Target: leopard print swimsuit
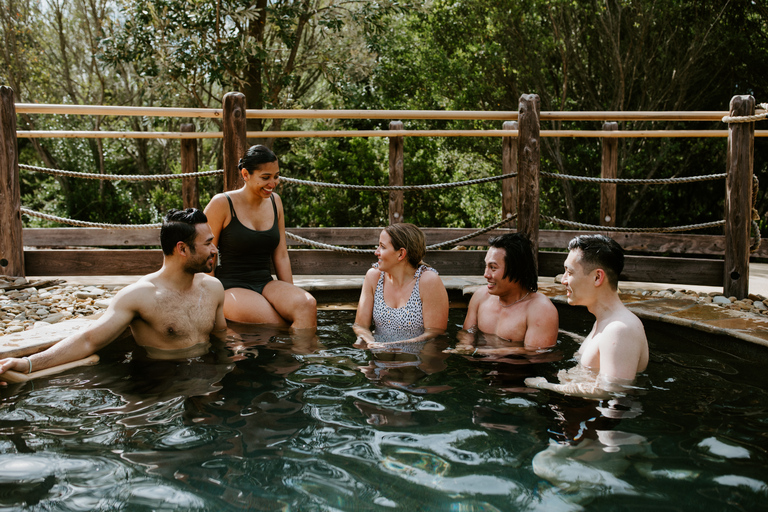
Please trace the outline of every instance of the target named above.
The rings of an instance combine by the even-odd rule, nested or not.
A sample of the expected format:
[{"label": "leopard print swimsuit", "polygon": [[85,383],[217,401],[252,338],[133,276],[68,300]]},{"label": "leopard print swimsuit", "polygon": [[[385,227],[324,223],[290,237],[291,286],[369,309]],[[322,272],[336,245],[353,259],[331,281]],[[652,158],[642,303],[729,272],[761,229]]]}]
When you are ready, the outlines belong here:
[{"label": "leopard print swimsuit", "polygon": [[420,265],[415,274],[416,282],[407,303],[402,308],[392,308],[387,305],[383,297],[384,277],[385,272],[381,271],[375,292],[373,311],[373,319],[375,327],[374,335],[377,341],[387,342],[411,339],[424,333],[424,325],[422,311],[422,303],[419,290],[419,282],[422,273],[427,270],[437,273],[436,270],[426,265]]}]

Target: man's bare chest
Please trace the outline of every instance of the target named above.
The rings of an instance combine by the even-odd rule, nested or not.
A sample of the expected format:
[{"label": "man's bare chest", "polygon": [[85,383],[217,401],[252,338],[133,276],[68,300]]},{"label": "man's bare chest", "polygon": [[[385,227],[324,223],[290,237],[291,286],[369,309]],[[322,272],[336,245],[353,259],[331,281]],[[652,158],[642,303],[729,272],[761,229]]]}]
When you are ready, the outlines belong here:
[{"label": "man's bare chest", "polygon": [[579,354],[579,360],[582,365],[598,373],[600,366],[599,340],[592,334],[582,342],[582,345],[578,352]]},{"label": "man's bare chest", "polygon": [[170,293],[158,294],[139,310],[139,317],[134,322],[134,326],[153,331],[155,337],[163,338],[170,342],[179,339],[183,339],[187,341],[199,340],[201,336],[207,336],[211,331],[215,322],[216,307],[211,297],[208,297],[202,290],[186,294]]},{"label": "man's bare chest", "polygon": [[507,309],[498,308],[481,308],[478,312],[478,327],[482,332],[495,334],[496,336],[513,341],[524,341],[527,328],[527,321],[524,309],[520,308],[517,310],[514,308]]}]

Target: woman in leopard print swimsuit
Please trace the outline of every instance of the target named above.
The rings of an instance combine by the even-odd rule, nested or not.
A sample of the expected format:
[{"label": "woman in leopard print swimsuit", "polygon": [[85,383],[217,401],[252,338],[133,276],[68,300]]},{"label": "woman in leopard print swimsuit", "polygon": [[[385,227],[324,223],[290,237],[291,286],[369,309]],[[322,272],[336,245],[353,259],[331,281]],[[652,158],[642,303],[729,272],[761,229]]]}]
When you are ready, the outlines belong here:
[{"label": "woman in leopard print swimsuit", "polygon": [[[381,232],[376,253],[378,261],[366,274],[357,311],[354,329],[358,336],[367,342],[424,341],[445,331],[448,319],[448,296],[442,281],[436,271],[421,261],[426,252],[425,239],[421,230],[412,224],[402,223],[389,226]],[[373,321],[375,338],[369,329]]]}]

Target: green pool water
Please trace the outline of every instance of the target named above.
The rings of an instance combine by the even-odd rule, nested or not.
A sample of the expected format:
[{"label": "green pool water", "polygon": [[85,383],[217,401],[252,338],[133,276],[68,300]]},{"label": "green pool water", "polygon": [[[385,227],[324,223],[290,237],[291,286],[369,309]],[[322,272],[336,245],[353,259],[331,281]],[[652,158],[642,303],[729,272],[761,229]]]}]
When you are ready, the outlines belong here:
[{"label": "green pool water", "polygon": [[583,309],[560,307],[562,330],[557,349],[534,360],[511,357],[499,361],[444,354],[441,350],[453,344],[464,311],[452,310],[449,334],[422,347],[418,354],[375,352],[354,348],[353,311],[320,312],[317,340],[302,340],[265,328],[242,328],[205,357],[183,362],[153,362],[143,359],[130,338],[106,349],[98,366],[77,369],[53,378],[0,389],[0,510],[296,510],[339,511],[680,510],[764,510],[768,491],[768,400],[765,351],[745,344],[656,323],[646,323],[653,357],[633,396],[611,401],[591,401],[524,389],[523,378],[538,374],[552,379],[559,369],[572,366],[577,335],[587,333],[592,321]]}]

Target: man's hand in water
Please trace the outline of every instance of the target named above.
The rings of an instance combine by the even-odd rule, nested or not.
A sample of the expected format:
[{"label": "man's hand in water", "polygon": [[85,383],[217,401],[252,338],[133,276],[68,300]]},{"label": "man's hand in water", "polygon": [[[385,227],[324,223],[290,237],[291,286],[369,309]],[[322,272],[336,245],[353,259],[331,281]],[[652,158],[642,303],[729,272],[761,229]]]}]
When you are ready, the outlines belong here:
[{"label": "man's hand in water", "polygon": [[530,377],[526,378],[524,382],[526,386],[533,388],[540,389],[549,389],[548,385],[550,384],[545,377]]}]

